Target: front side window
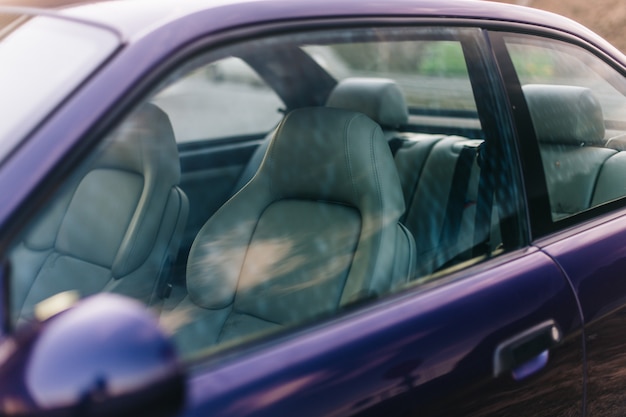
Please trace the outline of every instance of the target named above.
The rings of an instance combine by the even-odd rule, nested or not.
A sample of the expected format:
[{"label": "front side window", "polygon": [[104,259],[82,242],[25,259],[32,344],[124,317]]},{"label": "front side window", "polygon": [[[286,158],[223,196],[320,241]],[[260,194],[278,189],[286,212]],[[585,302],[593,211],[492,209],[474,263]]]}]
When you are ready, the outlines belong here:
[{"label": "front side window", "polygon": [[523,91],[537,138],[546,180],[552,220],[556,221],[570,217],[626,195],[622,180],[626,169],[626,160],[623,151],[626,147],[626,79],[613,68],[586,50],[560,41],[536,38],[531,36],[505,36],[505,42]]},{"label": "front side window", "polygon": [[[186,357],[327,319],[394,293],[425,285],[437,285],[438,279],[520,246],[520,239],[505,236],[497,191],[506,175],[496,169],[511,169],[511,164],[498,164],[497,145],[484,150],[488,141],[501,139],[486,134],[474,93],[489,86],[473,84],[481,67],[474,43],[483,40],[478,29],[393,28],[377,29],[364,28],[292,34],[245,41],[198,55],[180,65],[103,140],[103,145],[73,176],[13,246],[10,258],[14,268],[14,316],[17,323],[39,316],[41,301],[70,290],[83,296],[102,291],[118,292],[141,300],[156,311]],[[194,140],[192,160],[176,150]],[[253,173],[239,185],[232,182],[233,171],[244,177],[246,170]],[[205,186],[188,188],[181,175]],[[204,218],[200,224],[188,221],[191,212]],[[262,132],[250,142],[244,137],[251,132]],[[518,214],[507,212],[508,222]],[[257,154],[248,155],[253,144]]]}]

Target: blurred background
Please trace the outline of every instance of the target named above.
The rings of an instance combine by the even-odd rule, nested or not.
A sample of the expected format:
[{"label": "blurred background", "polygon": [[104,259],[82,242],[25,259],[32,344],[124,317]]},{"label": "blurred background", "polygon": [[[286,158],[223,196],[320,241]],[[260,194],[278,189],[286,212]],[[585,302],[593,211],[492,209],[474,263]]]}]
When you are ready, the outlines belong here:
[{"label": "blurred background", "polygon": [[501,2],[521,5],[545,10],[557,13],[570,18],[582,24],[600,35],[626,54],[626,0],[596,0],[592,1],[588,0],[496,0]]}]

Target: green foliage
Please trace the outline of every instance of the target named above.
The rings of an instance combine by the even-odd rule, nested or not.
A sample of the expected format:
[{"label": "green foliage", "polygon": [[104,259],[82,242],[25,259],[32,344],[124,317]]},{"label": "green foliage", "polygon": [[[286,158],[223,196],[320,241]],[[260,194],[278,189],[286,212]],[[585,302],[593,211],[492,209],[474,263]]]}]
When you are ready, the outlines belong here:
[{"label": "green foliage", "polygon": [[555,64],[553,60],[553,55],[545,51],[538,48],[524,48],[520,51],[516,51],[514,48],[510,48],[511,58],[519,77],[528,77],[532,78],[541,77],[550,77],[554,75]]},{"label": "green foliage", "polygon": [[425,45],[424,52],[417,72],[422,75],[435,76],[447,76],[452,77],[467,76],[467,69],[461,45],[457,42],[449,42],[432,42]]},{"label": "green foliage", "polygon": [[429,42],[386,42],[338,45],[331,46],[334,50],[353,71],[366,71],[405,74],[414,74],[432,76],[446,76],[455,77],[467,75],[467,70],[461,46],[458,42],[445,41]]}]

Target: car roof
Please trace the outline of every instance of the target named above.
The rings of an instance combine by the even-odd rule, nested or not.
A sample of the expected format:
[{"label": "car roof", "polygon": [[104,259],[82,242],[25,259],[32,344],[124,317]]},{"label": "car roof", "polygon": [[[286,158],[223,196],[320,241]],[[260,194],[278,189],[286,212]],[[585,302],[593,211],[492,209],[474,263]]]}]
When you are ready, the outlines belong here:
[{"label": "car roof", "polygon": [[31,14],[55,14],[112,28],[128,40],[141,34],[167,24],[182,17],[198,14],[207,15],[202,21],[205,27],[215,32],[237,27],[281,21],[306,19],[372,17],[386,16],[391,18],[404,17],[471,19],[523,24],[558,30],[585,39],[623,63],[626,59],[618,50],[587,28],[565,17],[548,12],[526,7],[483,0],[282,0],[85,0],[0,0],[0,12],[16,7],[15,11]]}]

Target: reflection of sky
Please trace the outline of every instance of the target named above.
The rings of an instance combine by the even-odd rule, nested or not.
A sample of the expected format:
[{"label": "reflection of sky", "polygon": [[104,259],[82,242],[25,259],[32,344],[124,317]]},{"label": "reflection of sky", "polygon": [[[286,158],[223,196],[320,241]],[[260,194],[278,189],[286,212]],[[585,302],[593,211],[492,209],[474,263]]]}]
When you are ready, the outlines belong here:
[{"label": "reflection of sky", "polygon": [[130,309],[128,301],[115,296],[102,296],[87,300],[75,308],[50,320],[34,347],[31,360],[26,369],[26,384],[33,398],[42,406],[62,406],[75,403],[84,395],[94,389],[103,389],[108,393],[117,395],[145,387],[148,382],[163,377],[167,371],[171,370],[173,353],[158,331],[155,323],[140,306],[132,304]]}]

